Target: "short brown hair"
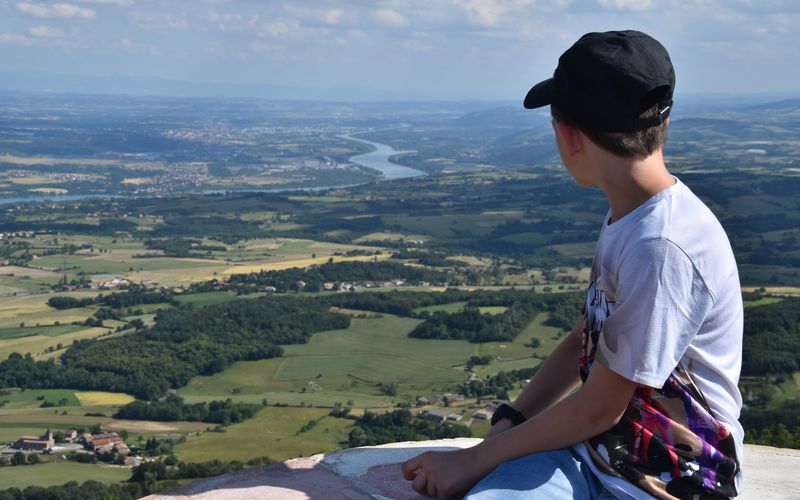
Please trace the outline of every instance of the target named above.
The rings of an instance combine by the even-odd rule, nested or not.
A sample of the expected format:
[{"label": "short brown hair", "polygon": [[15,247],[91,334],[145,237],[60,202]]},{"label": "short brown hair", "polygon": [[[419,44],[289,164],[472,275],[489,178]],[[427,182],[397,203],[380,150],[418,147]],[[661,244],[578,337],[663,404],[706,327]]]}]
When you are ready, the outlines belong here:
[{"label": "short brown hair", "polygon": [[[589,130],[576,125],[551,103],[551,113],[556,122],[563,122],[578,128],[598,146],[620,157],[648,156],[666,144],[668,125],[666,121],[660,124],[639,131],[618,133],[614,132],[601,132]],[[659,113],[659,105],[657,104],[640,113],[639,118],[643,119],[655,116]]]}]

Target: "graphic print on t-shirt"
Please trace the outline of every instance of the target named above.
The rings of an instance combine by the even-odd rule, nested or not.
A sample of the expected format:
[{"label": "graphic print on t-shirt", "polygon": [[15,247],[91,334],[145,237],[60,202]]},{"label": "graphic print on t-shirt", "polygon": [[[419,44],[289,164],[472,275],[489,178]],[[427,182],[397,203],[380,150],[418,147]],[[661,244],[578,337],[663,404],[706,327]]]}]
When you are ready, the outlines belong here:
[{"label": "graphic print on t-shirt", "polygon": [[[639,385],[620,422],[611,429],[585,442],[595,464],[606,474],[623,477],[643,490],[659,498],[676,499],[737,496],[735,478],[739,468],[733,437],[727,428],[712,415],[703,397],[692,382],[690,366],[688,370],[678,364],[661,389]],[[584,324],[579,366],[581,378],[585,383],[597,354],[597,347],[607,320],[614,311],[616,304],[599,284],[601,280],[595,262],[584,308]]]}]

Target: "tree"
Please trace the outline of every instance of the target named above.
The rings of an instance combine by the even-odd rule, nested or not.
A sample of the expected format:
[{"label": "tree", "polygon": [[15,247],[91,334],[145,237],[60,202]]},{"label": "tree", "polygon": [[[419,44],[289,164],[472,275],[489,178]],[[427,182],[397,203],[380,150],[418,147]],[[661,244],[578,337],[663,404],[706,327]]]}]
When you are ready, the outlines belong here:
[{"label": "tree", "polygon": [[11,463],[13,465],[22,465],[26,463],[26,457],[24,453],[20,451],[18,451],[12,456]]},{"label": "tree", "polygon": [[36,453],[31,453],[27,458],[27,463],[32,465],[34,464],[38,464],[41,460],[38,454]]}]

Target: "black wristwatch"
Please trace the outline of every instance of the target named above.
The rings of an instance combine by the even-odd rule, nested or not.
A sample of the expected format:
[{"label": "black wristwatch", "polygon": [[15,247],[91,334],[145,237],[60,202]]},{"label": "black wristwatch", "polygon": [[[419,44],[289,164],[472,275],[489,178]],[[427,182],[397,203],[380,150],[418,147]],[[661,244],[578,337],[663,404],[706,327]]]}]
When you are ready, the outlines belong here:
[{"label": "black wristwatch", "polygon": [[500,420],[504,418],[508,419],[516,426],[522,423],[526,420],[525,416],[517,410],[509,405],[504,403],[499,406],[494,412],[491,419],[491,425],[495,425]]}]

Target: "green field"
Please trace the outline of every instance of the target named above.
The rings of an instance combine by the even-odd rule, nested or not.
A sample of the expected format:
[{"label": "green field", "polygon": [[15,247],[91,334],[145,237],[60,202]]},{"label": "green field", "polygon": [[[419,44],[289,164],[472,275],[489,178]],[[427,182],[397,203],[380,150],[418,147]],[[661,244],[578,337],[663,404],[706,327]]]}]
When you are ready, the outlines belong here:
[{"label": "green field", "polygon": [[44,463],[36,465],[10,466],[0,468],[0,489],[15,488],[24,488],[32,485],[45,487],[59,485],[72,481],[80,483],[89,480],[99,481],[108,484],[125,481],[130,478],[131,472],[129,468],[119,466],[82,464],[64,461],[65,462]]},{"label": "green field", "polygon": [[257,402],[265,397],[270,403],[305,404],[329,406],[336,402],[354,401],[357,406],[370,407],[390,405],[392,400],[376,391],[376,383],[399,382],[405,389],[426,390],[438,387],[460,384],[465,377],[462,365],[477,352],[478,346],[464,341],[411,339],[408,334],[420,320],[385,315],[379,318],[353,318],[350,328],[314,334],[307,344],[285,346],[284,357],[276,359],[236,363],[221,373],[208,377],[196,377],[177,393],[189,401],[208,400],[231,397],[235,400]]},{"label": "green field", "polygon": [[443,304],[439,304],[430,306],[422,307],[414,309],[414,312],[418,313],[425,312],[434,313],[432,312],[441,311],[452,313],[459,312],[466,305],[466,301],[461,301],[457,302]]},{"label": "green field", "polygon": [[[347,435],[353,424],[352,420],[335,418],[327,416],[328,410],[316,408],[290,408],[268,407],[263,409],[253,418],[242,423],[226,427],[224,433],[208,432],[192,437],[175,448],[178,459],[189,462],[201,462],[215,459],[224,460],[246,460],[268,456],[274,460],[283,460],[294,457],[305,456],[346,447]],[[311,431],[297,434],[301,427],[308,421],[323,418]]]},{"label": "green field", "polygon": [[[31,389],[23,391],[6,389],[2,391],[9,394],[0,395],[0,401],[9,401],[2,408],[6,409],[32,407],[39,407],[43,401],[55,403],[62,399],[67,399],[67,406],[80,406],[80,402],[75,395],[75,391],[68,389]],[[45,398],[41,400],[36,398]]]},{"label": "green field", "polygon": [[75,332],[85,328],[85,326],[79,325],[49,325],[37,327],[10,327],[0,328],[0,340],[37,335],[51,337],[55,337],[67,333]]},{"label": "green field", "polygon": [[[542,313],[511,342],[490,342],[479,345],[479,354],[483,356],[488,355],[493,357],[493,362],[488,365],[474,367],[479,376],[494,375],[501,371],[531,367],[539,364],[541,359],[533,358],[534,353],[541,356],[549,355],[561,341],[564,334],[562,329],[543,325],[548,318],[547,313]],[[540,346],[534,349],[530,345],[532,337],[539,338]]]},{"label": "green field", "polygon": [[70,345],[74,340],[97,337],[108,332],[107,328],[93,327],[89,328],[83,327],[82,329],[69,333],[65,333],[55,337],[38,335],[19,337],[4,340],[0,341],[0,359],[6,359],[13,351],[22,354],[30,353],[37,359],[41,359],[56,356],[59,352],[47,352],[47,349],[51,347],[55,348],[60,343],[64,346]]}]

